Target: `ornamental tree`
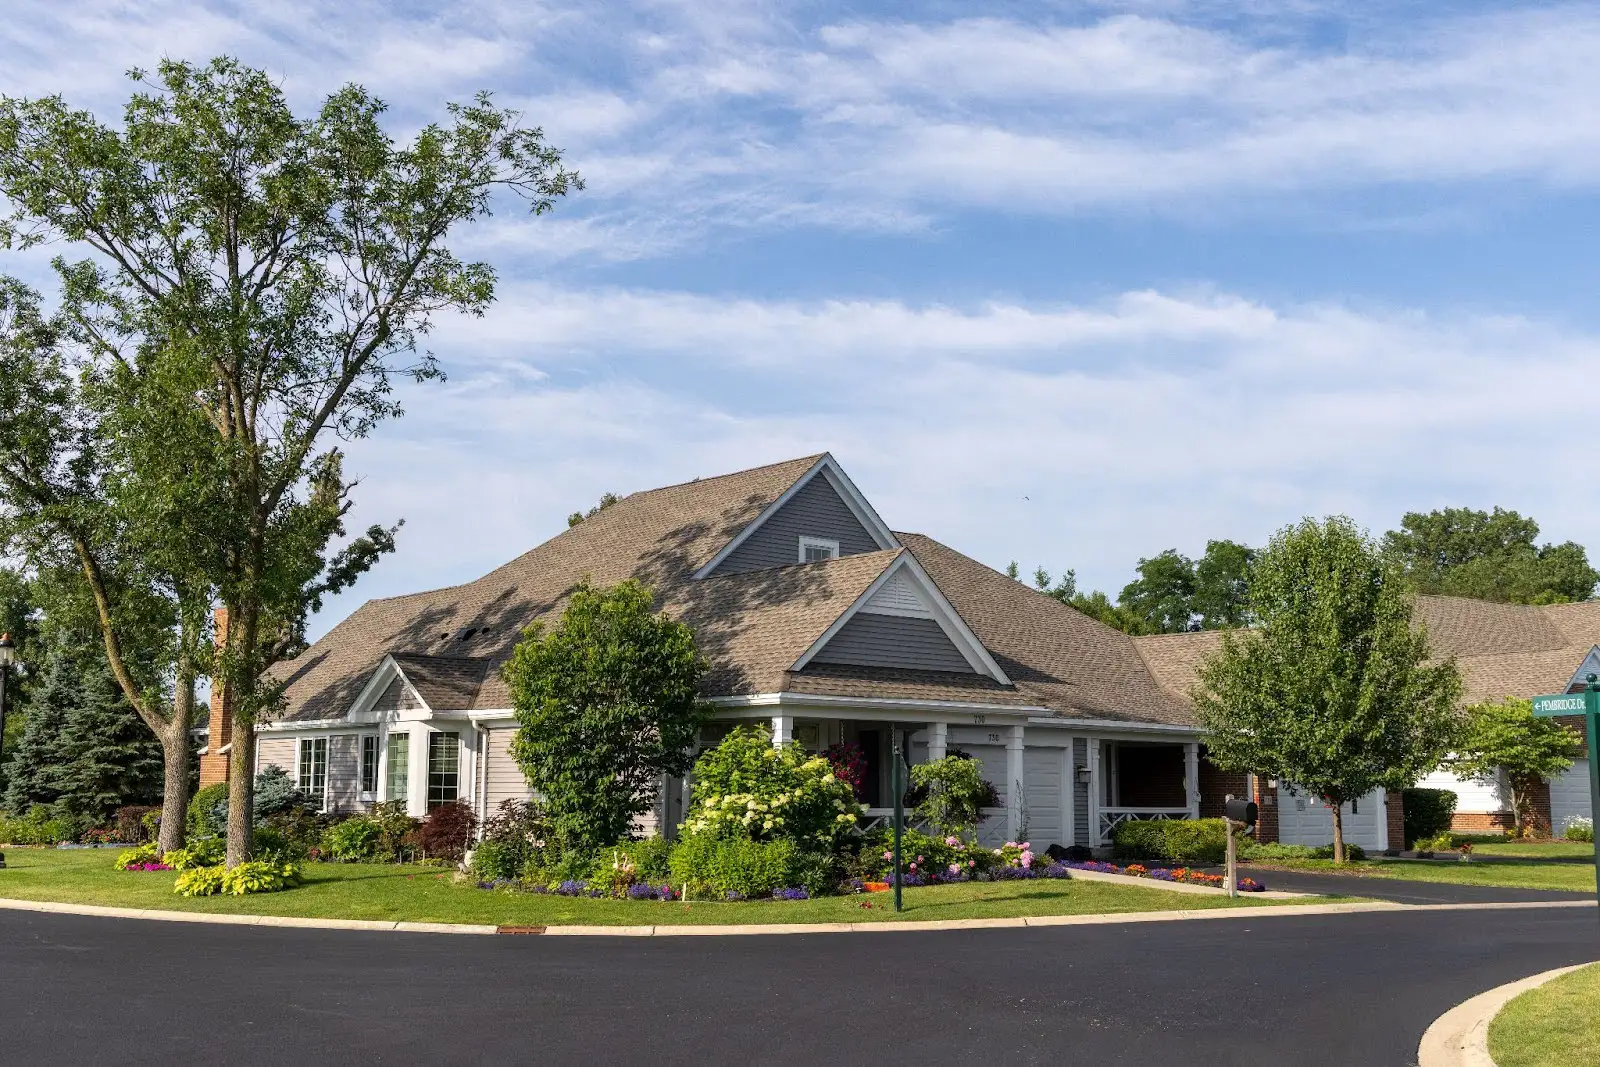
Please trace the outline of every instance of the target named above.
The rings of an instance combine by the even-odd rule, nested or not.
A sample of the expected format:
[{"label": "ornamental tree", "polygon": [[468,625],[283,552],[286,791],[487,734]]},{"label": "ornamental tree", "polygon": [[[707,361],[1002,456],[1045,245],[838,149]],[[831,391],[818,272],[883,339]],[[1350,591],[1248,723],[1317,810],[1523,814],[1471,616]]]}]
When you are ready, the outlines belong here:
[{"label": "ornamental tree", "polygon": [[[495,296],[494,270],[457,257],[450,240],[504,196],[541,215],[581,183],[537,130],[481,94],[399,143],[382,127],[385,105],[356,84],[336,91],[311,115],[296,115],[272,77],[224,57],[203,65],[163,60],[154,75],[133,71],[138,88],[115,126],[59,98],[0,98],[0,246],[56,245],[62,345],[50,386],[69,385],[29,421],[0,406],[0,501],[79,568],[92,598],[113,675],[142,718],[163,736],[177,732],[177,716],[163,711],[164,680],[201,669],[229,694],[233,732],[227,860],[232,867],[250,855],[252,729],[282,695],[267,670],[303,646],[306,617],[393,547],[393,528],[374,527],[337,550],[354,483],[343,475],[338,440],[364,436],[400,412],[394,381],[441,378],[438,362],[420,345],[442,313],[483,314]],[[123,580],[118,568],[142,566],[157,516],[166,526],[160,571],[185,590],[168,625],[179,638],[174,670],[143,680],[130,663],[128,627],[145,623],[120,594],[151,584]],[[213,662],[191,620],[196,600],[214,600],[229,609]],[[110,442],[120,492],[110,495],[98,464],[100,442]]]},{"label": "ornamental tree", "polygon": [[1534,717],[1531,701],[1507,697],[1501,701],[1477,703],[1468,708],[1463,739],[1457,753],[1445,762],[1451,771],[1466,778],[1493,776],[1502,768],[1511,787],[1515,833],[1524,837],[1533,830],[1532,792],[1539,783],[1568,769],[1585,748],[1580,734],[1553,719]]},{"label": "ornamental tree", "polygon": [[503,669],[520,726],[509,750],[548,811],[554,837],[564,849],[592,852],[630,836],[635,818],[650,811],[664,776],[681,776],[692,764],[692,748],[705,715],[697,694],[707,667],[688,626],[652,609],[652,594],[644,584],[631,579],[610,587],[595,587],[586,580],[576,588],[558,624],[547,630],[541,622],[531,626]]},{"label": "ornamental tree", "polygon": [[966,754],[951,754],[941,759],[911,766],[910,778],[913,788],[927,791],[916,809],[916,815],[935,829],[940,836],[964,836],[973,831],[984,817],[982,808],[994,798],[995,789],[982,776],[982,768],[978,761]]},{"label": "ornamental tree", "polygon": [[1431,662],[1426,632],[1411,623],[1412,602],[1401,570],[1348,519],[1338,515],[1320,523],[1309,519],[1279,532],[1252,568],[1248,605],[1255,629],[1224,632],[1220,649],[1202,665],[1193,696],[1212,762],[1225,770],[1274,776],[1325,800],[1332,811],[1335,861],[1345,861],[1341,806],[1376,789],[1405,789],[1439,765],[1459,737],[1459,677],[1453,661]]}]

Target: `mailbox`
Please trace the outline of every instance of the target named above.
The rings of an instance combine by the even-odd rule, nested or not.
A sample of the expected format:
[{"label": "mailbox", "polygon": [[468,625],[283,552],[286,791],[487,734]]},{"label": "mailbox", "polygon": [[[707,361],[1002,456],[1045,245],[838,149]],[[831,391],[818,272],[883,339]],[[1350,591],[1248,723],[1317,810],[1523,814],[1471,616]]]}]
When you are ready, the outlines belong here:
[{"label": "mailbox", "polygon": [[1255,802],[1229,797],[1225,803],[1225,814],[1228,819],[1245,825],[1246,829],[1252,827],[1257,823],[1258,815],[1258,806]]}]

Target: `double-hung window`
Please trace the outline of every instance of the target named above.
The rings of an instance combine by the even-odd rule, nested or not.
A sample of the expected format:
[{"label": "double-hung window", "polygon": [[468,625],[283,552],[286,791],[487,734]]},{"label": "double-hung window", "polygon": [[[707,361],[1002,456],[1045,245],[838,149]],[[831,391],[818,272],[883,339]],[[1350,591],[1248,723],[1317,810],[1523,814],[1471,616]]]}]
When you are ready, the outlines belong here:
[{"label": "double-hung window", "polygon": [[362,735],[361,742],[360,782],[359,787],[361,793],[370,795],[375,793],[377,788],[379,756],[379,740],[377,734]]},{"label": "double-hung window", "polygon": [[385,800],[407,802],[408,797],[410,737],[409,733],[390,733],[387,742],[385,790]]},{"label": "double-hung window", "polygon": [[810,563],[838,559],[840,555],[840,543],[836,540],[802,536],[799,539],[799,563]]},{"label": "double-hung window", "polygon": [[428,804],[429,809],[459,800],[460,740],[458,733],[429,733],[428,756]]},{"label": "double-hung window", "polygon": [[297,787],[317,809],[325,808],[328,759],[328,739],[324,737],[301,739],[298,744],[297,773]]}]

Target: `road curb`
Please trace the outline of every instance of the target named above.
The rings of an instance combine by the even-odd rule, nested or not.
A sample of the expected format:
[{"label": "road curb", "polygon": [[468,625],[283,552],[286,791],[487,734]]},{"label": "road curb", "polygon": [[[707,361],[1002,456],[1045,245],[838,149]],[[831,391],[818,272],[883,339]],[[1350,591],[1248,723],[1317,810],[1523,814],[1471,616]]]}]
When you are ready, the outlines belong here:
[{"label": "road curb", "polygon": [[206,913],[124,908],[0,898],[0,910],[175,922],[333,930],[471,935],[517,934],[521,935],[615,937],[709,936],[763,936],[796,934],[918,932],[1281,917],[1297,917],[1379,912],[1410,913],[1441,911],[1595,907],[1592,901],[1515,902],[1412,905],[1381,901],[1227,909],[1212,909],[950,920],[921,920],[862,922],[698,925],[674,924],[618,926],[512,926]]},{"label": "road curb", "polygon": [[1423,1036],[1418,1049],[1418,1067],[1496,1067],[1487,1046],[1489,1027],[1495,1017],[1506,1004],[1520,994],[1590,964],[1578,964],[1547,971],[1488,990],[1454,1007],[1436,1019]]}]

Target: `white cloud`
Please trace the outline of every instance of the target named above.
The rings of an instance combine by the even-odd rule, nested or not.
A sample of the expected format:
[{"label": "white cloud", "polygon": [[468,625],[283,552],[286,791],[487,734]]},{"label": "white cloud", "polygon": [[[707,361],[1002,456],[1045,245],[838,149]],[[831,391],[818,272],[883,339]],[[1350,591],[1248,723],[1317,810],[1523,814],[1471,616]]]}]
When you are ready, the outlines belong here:
[{"label": "white cloud", "polygon": [[1237,296],[1135,292],[1092,307],[1008,305],[972,307],[713,300],[671,292],[526,290],[512,292],[489,319],[454,325],[438,339],[452,382],[408,391],[409,416],[353,450],[351,468],[364,472],[359,521],[409,520],[400,555],[361,587],[359,598],[468,580],[560,531],[565,515],[609,490],[628,492],[825,449],[834,451],[893,525],[929,533],[987,562],[1076,566],[1087,583],[1120,589],[1137,558],[1172,546],[1198,553],[1209,536],[1257,542],[1300,515],[1346,511],[1381,532],[1405,510],[1453,504],[1514,506],[1541,519],[1551,539],[1582,538],[1600,519],[1600,505],[1569,491],[1584,478],[1584,450],[1564,447],[1533,419],[1600,364],[1600,338],[1528,320],[1319,305],[1269,306]]}]

